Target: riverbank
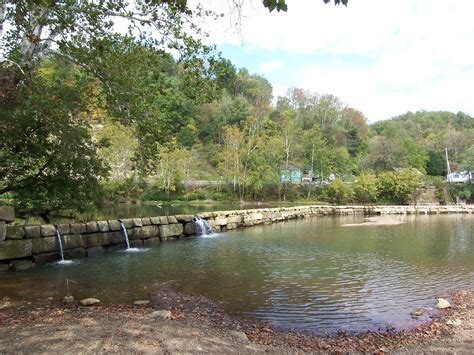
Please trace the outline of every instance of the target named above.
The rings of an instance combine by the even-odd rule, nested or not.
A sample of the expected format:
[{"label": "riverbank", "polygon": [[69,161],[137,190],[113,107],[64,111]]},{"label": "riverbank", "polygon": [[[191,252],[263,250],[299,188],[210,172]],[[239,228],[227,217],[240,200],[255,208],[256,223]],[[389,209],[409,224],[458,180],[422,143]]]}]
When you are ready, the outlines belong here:
[{"label": "riverbank", "polygon": [[429,352],[436,351],[445,352],[468,353],[472,350],[474,329],[474,289],[454,293],[450,296],[451,308],[440,311],[429,322],[409,331],[395,332],[388,330],[351,335],[341,331],[336,335],[325,338],[299,332],[283,331],[258,321],[239,319],[226,314],[218,304],[201,296],[181,293],[170,284],[153,285],[148,304],[142,306],[124,305],[82,307],[77,304],[62,305],[59,300],[50,299],[44,303],[15,302],[3,299],[0,305],[0,353],[57,353],[61,352],[82,353],[114,352],[125,353],[240,352],[323,352],[362,352]]}]

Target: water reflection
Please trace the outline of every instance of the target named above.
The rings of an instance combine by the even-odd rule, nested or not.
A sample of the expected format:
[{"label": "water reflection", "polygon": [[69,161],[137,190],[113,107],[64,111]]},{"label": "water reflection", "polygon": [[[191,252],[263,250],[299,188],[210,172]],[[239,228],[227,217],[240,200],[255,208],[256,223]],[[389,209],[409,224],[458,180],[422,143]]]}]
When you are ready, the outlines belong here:
[{"label": "water reflection", "polygon": [[410,216],[401,218],[407,223],[394,226],[341,227],[341,224],[362,222],[362,217],[328,217],[286,222],[223,233],[217,238],[193,238],[158,245],[141,254],[117,252],[81,260],[80,264],[63,268],[46,266],[15,274],[0,275],[0,293],[16,297],[59,296],[65,295],[65,280],[70,279],[78,282],[70,287],[76,297],[98,297],[104,302],[129,302],[147,296],[147,286],[157,281],[176,280],[183,291],[197,292],[224,302],[228,312],[256,316],[283,327],[304,329],[320,333],[331,332],[341,328],[357,331],[389,326],[412,326],[416,324],[408,313],[416,308],[432,306],[436,297],[454,289],[474,286],[474,260],[473,219],[447,216]]}]

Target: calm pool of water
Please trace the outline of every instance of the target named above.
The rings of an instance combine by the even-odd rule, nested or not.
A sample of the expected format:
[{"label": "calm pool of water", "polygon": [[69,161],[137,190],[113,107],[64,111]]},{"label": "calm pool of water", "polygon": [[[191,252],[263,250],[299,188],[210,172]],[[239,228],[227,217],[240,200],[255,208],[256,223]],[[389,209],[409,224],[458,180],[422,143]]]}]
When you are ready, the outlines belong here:
[{"label": "calm pool of water", "polygon": [[154,282],[175,280],[182,290],[203,294],[213,299],[223,301],[227,310],[235,314],[254,316],[285,328],[296,328],[322,333],[330,333],[342,328],[352,331],[384,328],[390,324],[403,329],[415,325],[408,312],[420,307],[433,307],[436,297],[445,295],[452,290],[474,286],[474,216],[419,216],[410,218],[400,217],[408,223],[392,226],[340,227],[345,223],[361,221],[360,217],[325,217],[279,223],[223,233],[214,238],[199,237],[157,245],[147,252],[136,254],[116,252],[81,260],[80,265],[60,266],[47,265],[19,273],[5,273],[0,275],[0,294],[12,297],[58,297],[65,294],[66,278],[75,281],[70,287],[75,297],[97,297],[106,302],[128,302],[146,297],[147,287]]}]

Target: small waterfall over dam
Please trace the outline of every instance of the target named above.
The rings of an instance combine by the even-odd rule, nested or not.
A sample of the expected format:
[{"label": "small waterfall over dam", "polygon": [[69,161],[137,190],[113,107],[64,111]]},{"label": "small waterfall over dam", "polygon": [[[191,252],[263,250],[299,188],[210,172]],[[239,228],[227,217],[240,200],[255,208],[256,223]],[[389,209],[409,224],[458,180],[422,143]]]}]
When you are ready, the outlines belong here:
[{"label": "small waterfall over dam", "polygon": [[144,252],[149,250],[149,248],[142,248],[130,247],[130,243],[128,234],[127,230],[125,226],[121,221],[120,224],[126,245],[126,247],[125,251],[128,252]]},{"label": "small waterfall over dam", "polygon": [[211,225],[210,226],[209,222],[203,219],[198,216],[196,216],[194,222],[196,235],[205,236],[210,236],[215,234],[215,232]]},{"label": "small waterfall over dam", "polygon": [[56,236],[57,238],[60,255],[60,260],[55,263],[59,264],[66,265],[75,263],[71,260],[65,260],[64,256],[64,252],[61,234],[59,229],[56,225]]}]

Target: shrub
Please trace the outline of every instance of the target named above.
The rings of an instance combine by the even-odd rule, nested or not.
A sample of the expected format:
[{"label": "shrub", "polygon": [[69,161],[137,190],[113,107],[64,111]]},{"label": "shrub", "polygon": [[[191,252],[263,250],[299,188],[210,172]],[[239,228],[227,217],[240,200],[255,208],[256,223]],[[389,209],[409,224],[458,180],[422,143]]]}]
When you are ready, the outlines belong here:
[{"label": "shrub", "polygon": [[378,187],[381,197],[384,201],[399,204],[405,204],[409,203],[421,180],[422,175],[414,169],[401,169],[396,171],[389,171],[380,173],[378,177]]},{"label": "shrub", "polygon": [[335,178],[330,184],[326,186],[325,191],[328,201],[332,203],[345,204],[353,201],[354,197],[354,191],[351,186],[343,182],[341,178]]},{"label": "shrub", "polygon": [[357,180],[355,181],[354,188],[355,197],[358,202],[365,203],[376,202],[379,193],[379,189],[376,175],[371,173],[363,173],[358,176]]}]

